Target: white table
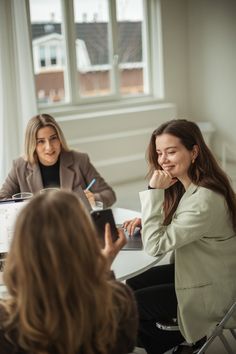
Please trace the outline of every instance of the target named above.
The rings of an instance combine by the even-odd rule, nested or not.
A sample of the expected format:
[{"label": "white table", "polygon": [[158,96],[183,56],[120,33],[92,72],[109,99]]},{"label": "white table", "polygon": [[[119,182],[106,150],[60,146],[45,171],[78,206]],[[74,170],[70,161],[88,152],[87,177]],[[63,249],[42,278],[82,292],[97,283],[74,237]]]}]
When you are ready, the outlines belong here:
[{"label": "white table", "polygon": [[[157,264],[163,264],[168,263],[169,259],[169,254],[157,257],[153,257],[146,254],[144,250],[121,250],[114,261],[112,265],[112,269],[115,273],[117,279],[121,281],[130,278],[143,272],[148,269]],[[140,217],[140,213],[136,211],[131,210],[122,208],[112,208],[115,220],[117,224],[122,224],[126,220],[132,219],[135,217]],[[0,298],[1,296],[1,292],[5,292],[5,288],[2,284],[1,273],[0,275]]]},{"label": "white table", "polygon": [[[115,273],[117,279],[121,281],[132,277],[141,273],[155,265],[161,261],[163,261],[164,256],[154,257],[147,255],[144,250],[121,250],[114,261],[112,265],[112,269]],[[140,217],[140,213],[132,210],[121,208],[112,208],[115,220],[117,224],[122,224],[126,220],[132,219],[136,217]]]}]

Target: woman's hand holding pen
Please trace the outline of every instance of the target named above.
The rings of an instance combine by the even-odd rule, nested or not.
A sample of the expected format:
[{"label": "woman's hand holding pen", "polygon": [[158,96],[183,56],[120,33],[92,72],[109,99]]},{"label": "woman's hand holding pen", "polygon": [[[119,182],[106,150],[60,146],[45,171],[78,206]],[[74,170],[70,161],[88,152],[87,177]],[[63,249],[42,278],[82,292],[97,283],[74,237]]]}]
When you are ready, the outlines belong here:
[{"label": "woman's hand holding pen", "polygon": [[96,181],[95,177],[89,184],[84,191],[85,194],[88,200],[92,206],[95,204],[95,199],[94,195],[90,190],[90,189]]},{"label": "woman's hand holding pen", "polygon": [[85,189],[84,192],[90,204],[93,205],[95,204],[95,199],[94,194],[90,191]]},{"label": "woman's hand holding pen", "polygon": [[171,174],[167,171],[161,170],[155,170],[150,180],[149,185],[151,188],[160,189],[166,189],[168,188],[177,182],[178,180],[177,178],[173,178]]}]

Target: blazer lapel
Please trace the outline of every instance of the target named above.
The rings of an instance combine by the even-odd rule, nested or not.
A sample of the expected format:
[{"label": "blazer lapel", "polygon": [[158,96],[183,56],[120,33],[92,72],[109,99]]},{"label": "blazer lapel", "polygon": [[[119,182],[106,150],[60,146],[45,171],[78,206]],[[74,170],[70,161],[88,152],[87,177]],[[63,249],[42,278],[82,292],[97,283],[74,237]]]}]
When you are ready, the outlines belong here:
[{"label": "blazer lapel", "polygon": [[42,180],[40,169],[38,163],[35,163],[33,166],[28,163],[27,167],[28,169],[28,174],[26,178],[29,188],[29,190],[33,193],[35,193],[43,189],[43,185]]},{"label": "blazer lapel", "polygon": [[198,187],[199,186],[192,184],[194,183],[191,183],[186,191],[183,195],[181,199],[178,208],[182,202],[191,195],[195,192]]},{"label": "blazer lapel", "polygon": [[185,196],[186,194],[186,198],[187,197],[191,195],[195,192],[198,187],[198,186],[192,183],[191,183],[186,191]]},{"label": "blazer lapel", "polygon": [[73,190],[73,188],[75,173],[71,168],[69,167],[73,165],[73,158],[71,152],[68,152],[62,151],[60,157],[60,180],[61,188],[63,188]]}]

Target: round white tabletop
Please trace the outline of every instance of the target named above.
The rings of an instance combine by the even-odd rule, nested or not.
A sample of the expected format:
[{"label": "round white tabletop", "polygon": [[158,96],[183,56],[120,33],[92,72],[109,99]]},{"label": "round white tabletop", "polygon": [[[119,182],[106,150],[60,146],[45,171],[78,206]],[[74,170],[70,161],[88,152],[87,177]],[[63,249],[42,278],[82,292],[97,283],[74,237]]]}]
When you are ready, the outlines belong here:
[{"label": "round white tabletop", "polygon": [[[124,280],[132,277],[141,273],[150,268],[161,261],[165,256],[154,257],[150,256],[143,250],[121,250],[115,259],[112,265],[112,269],[115,273],[117,280]],[[122,224],[126,220],[132,219],[136,217],[140,217],[140,213],[136,211],[131,210],[122,208],[113,208],[113,214],[117,225],[118,224]]]},{"label": "round white tabletop", "polygon": [[[169,254],[157,257],[153,257],[146,254],[144,250],[121,250],[114,261],[112,265],[112,269],[115,273],[117,280],[121,281],[132,277],[141,273],[150,268],[158,263],[159,264],[168,263],[169,259]],[[113,213],[115,220],[117,224],[122,224],[126,220],[131,219],[135,217],[140,217],[140,213],[136,211],[131,210],[122,208],[113,208]],[[6,290],[5,286],[2,284],[1,273],[0,274],[0,297]]]}]

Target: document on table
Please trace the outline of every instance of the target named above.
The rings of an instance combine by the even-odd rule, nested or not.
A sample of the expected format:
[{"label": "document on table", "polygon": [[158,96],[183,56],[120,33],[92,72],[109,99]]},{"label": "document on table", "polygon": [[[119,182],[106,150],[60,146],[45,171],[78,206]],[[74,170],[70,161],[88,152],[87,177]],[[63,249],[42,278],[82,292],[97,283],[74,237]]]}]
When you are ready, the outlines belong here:
[{"label": "document on table", "polygon": [[17,203],[6,203],[0,204],[0,253],[3,253],[8,252],[13,234],[16,219],[19,212],[24,206],[26,202],[19,202]]}]

